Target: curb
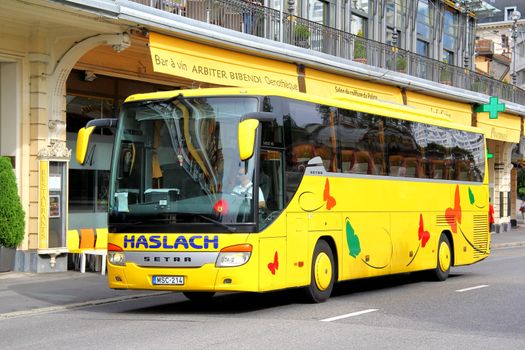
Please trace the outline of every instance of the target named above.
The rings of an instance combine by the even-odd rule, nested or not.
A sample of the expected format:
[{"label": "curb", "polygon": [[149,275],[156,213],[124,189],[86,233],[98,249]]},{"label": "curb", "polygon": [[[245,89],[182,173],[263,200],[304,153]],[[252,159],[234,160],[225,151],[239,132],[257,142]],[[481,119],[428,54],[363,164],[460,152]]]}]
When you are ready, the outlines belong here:
[{"label": "curb", "polygon": [[503,243],[491,244],[491,249],[496,249],[514,247],[525,246],[525,242],[514,242],[510,243]]},{"label": "curb", "polygon": [[152,293],[139,295],[122,296],[88,301],[56,306],[44,307],[26,310],[15,311],[11,312],[4,313],[0,313],[0,320],[33,315],[57,312],[68,310],[81,308],[91,306],[95,306],[137,299],[147,298],[160,295],[173,293],[171,292],[156,292]]}]

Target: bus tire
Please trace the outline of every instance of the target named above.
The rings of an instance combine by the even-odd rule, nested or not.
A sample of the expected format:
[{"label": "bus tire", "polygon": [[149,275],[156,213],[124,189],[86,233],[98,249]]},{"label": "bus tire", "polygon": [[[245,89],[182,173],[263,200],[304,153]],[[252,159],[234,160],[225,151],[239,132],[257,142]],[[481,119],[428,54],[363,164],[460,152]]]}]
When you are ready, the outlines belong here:
[{"label": "bus tire", "polygon": [[211,299],[215,294],[215,292],[183,292],[183,295],[190,300],[195,301],[205,301]]},{"label": "bus tire", "polygon": [[436,267],[433,272],[433,276],[435,280],[439,281],[443,281],[447,279],[449,274],[452,261],[452,254],[451,245],[449,240],[446,234],[442,233],[440,237],[438,246],[437,255],[437,262]]},{"label": "bus tire", "polygon": [[330,297],[335,281],[335,270],[334,259],[332,250],[327,242],[323,240],[319,240],[316,245],[312,258],[311,275],[311,280],[310,285],[305,288],[305,295],[308,302],[317,303],[323,302]]}]

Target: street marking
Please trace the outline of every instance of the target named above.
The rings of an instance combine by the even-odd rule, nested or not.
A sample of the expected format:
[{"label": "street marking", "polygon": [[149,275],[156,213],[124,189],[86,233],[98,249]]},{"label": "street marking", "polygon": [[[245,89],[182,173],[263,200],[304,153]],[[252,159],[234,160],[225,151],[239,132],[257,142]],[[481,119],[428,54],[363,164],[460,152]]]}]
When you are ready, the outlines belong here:
[{"label": "street marking", "polygon": [[490,286],[488,285],[480,285],[478,286],[467,288],[456,290],[456,292],[463,292],[479,289],[484,288]]},{"label": "street marking", "polygon": [[322,322],[329,322],[338,320],[346,318],[353,317],[368,313],[374,312],[380,310],[378,309],[366,309],[368,310],[364,310],[347,314],[333,317],[320,320]]}]

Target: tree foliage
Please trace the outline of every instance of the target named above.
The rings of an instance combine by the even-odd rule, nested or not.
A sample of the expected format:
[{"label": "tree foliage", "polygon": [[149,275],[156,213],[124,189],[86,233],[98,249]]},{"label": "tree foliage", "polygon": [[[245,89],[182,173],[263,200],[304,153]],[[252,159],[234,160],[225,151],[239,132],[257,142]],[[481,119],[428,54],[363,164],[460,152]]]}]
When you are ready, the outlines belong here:
[{"label": "tree foliage", "polygon": [[24,213],[18,192],[16,178],[10,160],[5,157],[0,157],[0,246],[15,248],[21,243],[24,237],[25,225]]}]

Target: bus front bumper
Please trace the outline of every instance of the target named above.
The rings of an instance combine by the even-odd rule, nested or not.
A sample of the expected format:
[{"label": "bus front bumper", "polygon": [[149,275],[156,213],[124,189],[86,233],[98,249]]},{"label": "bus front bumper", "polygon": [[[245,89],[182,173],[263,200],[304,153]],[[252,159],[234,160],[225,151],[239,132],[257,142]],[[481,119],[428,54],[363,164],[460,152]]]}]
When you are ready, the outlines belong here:
[{"label": "bus front bumper", "polygon": [[217,267],[213,264],[207,264],[197,268],[174,268],[142,267],[132,263],[126,263],[126,266],[119,266],[108,263],[108,282],[109,288],[116,289],[129,289],[175,291],[251,291],[255,292],[258,291],[258,276],[256,263],[249,262],[244,265],[235,267]]}]

